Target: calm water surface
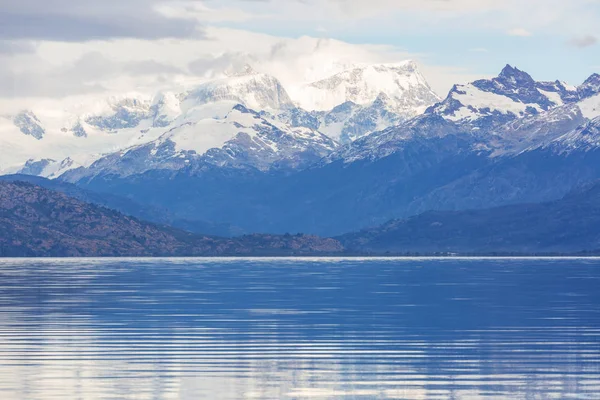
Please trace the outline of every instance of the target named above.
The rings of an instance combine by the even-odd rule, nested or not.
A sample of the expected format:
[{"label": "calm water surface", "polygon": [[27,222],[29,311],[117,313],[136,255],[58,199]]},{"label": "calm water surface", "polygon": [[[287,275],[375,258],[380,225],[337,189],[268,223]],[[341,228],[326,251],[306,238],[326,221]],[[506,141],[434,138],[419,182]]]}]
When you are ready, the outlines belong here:
[{"label": "calm water surface", "polygon": [[424,260],[243,259],[135,260],[0,260],[0,399],[425,399],[600,399],[600,260]]}]

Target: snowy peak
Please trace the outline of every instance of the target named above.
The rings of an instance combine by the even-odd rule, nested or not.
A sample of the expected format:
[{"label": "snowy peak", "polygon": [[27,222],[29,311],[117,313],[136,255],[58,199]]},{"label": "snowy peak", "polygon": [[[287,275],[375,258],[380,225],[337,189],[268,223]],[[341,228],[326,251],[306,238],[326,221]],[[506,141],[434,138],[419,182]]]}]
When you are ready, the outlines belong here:
[{"label": "snowy peak", "polygon": [[23,134],[31,136],[38,140],[41,140],[46,132],[37,116],[32,112],[28,110],[24,110],[15,116],[13,119],[14,124],[16,125]]},{"label": "snowy peak", "polygon": [[396,126],[390,127],[384,130],[362,137],[347,145],[341,147],[325,159],[325,163],[329,163],[342,160],[345,164],[361,160],[374,160],[387,157],[392,154],[400,150],[408,143],[412,141],[427,141],[434,138],[441,138],[450,135],[457,135],[460,131],[457,125],[437,115],[422,115]]},{"label": "snowy peak", "polygon": [[576,151],[584,151],[597,150],[600,146],[600,117],[588,121],[588,122],[557,138],[546,146],[558,153],[570,153]]},{"label": "snowy peak", "polygon": [[112,132],[122,129],[133,128],[139,125],[141,121],[149,117],[150,105],[149,101],[137,98],[128,97],[120,99],[112,98],[107,100],[108,108],[94,115],[88,115],[84,117],[86,123],[101,130]]},{"label": "snowy peak", "polygon": [[309,110],[317,110],[326,111],[346,102],[350,101],[356,104],[366,106],[371,105],[382,93],[396,103],[396,111],[401,114],[405,114],[413,116],[423,111],[428,106],[439,100],[419,71],[417,65],[411,61],[401,63],[360,66],[344,71],[325,79],[305,85],[296,91],[295,98],[302,107]]},{"label": "snowy peak", "polygon": [[192,120],[180,120],[155,140],[130,147],[104,156],[96,161],[89,167],[67,172],[62,178],[73,182],[94,176],[114,174],[121,176],[140,174],[150,170],[179,170],[185,168],[200,170],[207,166],[237,168],[251,168],[265,171],[274,168],[301,168],[317,161],[330,153],[337,147],[337,143],[323,134],[314,130],[302,127],[293,128],[281,122],[267,119],[244,105],[221,101],[220,108],[224,108],[229,105],[228,111],[218,117],[210,116],[215,104],[209,104],[196,108],[197,114],[208,116]]},{"label": "snowy peak", "polygon": [[536,82],[536,88],[543,94],[550,99],[550,101],[556,105],[566,104],[573,103],[579,101],[580,97],[576,88],[558,80],[553,82]]},{"label": "snowy peak", "polygon": [[568,132],[585,124],[587,120],[582,113],[579,107],[575,104],[567,104],[539,114],[529,116],[515,120],[498,128],[487,138],[489,147],[494,149],[493,156],[498,156],[514,154],[518,154],[525,151],[530,151],[545,145]]},{"label": "snowy peak", "polygon": [[276,121],[267,121],[254,111],[246,109],[242,106],[237,106],[233,111],[241,114],[245,114],[255,120],[253,126],[238,124],[240,131],[220,148],[211,149],[201,158],[202,163],[220,167],[239,168],[251,168],[263,171],[283,169],[301,169],[315,163],[332,152],[338,145],[337,143],[325,135],[315,130],[303,127],[297,127],[293,128]]},{"label": "snowy peak", "polygon": [[154,97],[152,104],[149,110],[153,122],[152,127],[166,127],[181,114],[181,104],[179,96],[171,92],[161,92]]},{"label": "snowy peak", "polygon": [[475,81],[472,85],[482,91],[507,97],[515,102],[520,102],[524,104],[538,105],[541,109],[546,110],[556,104],[538,90],[537,83],[529,74],[509,65],[507,65],[496,78],[489,80],[481,80]]},{"label": "snowy peak", "polygon": [[[418,71],[415,64],[412,61],[397,65],[372,65],[350,69],[337,74],[329,78],[309,84],[308,86],[319,89],[330,90],[334,90],[341,85],[350,86],[356,86],[371,82],[375,82],[376,80],[391,79],[388,83],[392,82],[401,87],[407,88],[408,79],[419,78]],[[354,99],[347,99],[347,101],[353,101],[357,103],[362,104],[372,101],[374,98],[360,99],[359,95],[364,94],[349,91],[348,95],[356,98]],[[367,90],[377,94],[377,88],[368,88]],[[408,78],[407,80],[398,80],[399,77]],[[381,81],[379,85],[381,89]]]},{"label": "snowy peak", "polygon": [[400,63],[389,64],[359,65],[316,82],[293,88],[291,93],[300,107],[297,112],[286,112],[277,116],[280,120],[317,129],[335,140],[347,143],[372,133],[400,123],[423,113],[429,107],[440,99],[431,89],[412,60]]},{"label": "snowy peak", "polygon": [[498,76],[492,79],[481,79],[466,85],[455,85],[444,101],[430,108],[427,112],[441,115],[448,119],[456,122],[468,124],[478,129],[489,129],[518,118],[537,114],[565,104],[578,102],[580,97],[576,89],[558,81],[554,82],[536,82],[529,74],[507,64]]},{"label": "snowy peak", "polygon": [[56,162],[55,160],[51,159],[45,159],[39,160],[29,159],[25,164],[21,170],[17,171],[17,173],[27,175],[43,176],[44,170],[50,165]]},{"label": "snowy peak", "polygon": [[[400,148],[407,139],[422,141],[456,134],[463,140],[482,143],[497,156],[520,152],[544,145],[567,133],[587,140],[594,135],[575,133],[575,129],[600,116],[600,75],[594,74],[577,88],[559,81],[537,82],[529,74],[507,64],[496,77],[454,86],[445,99],[441,102],[424,79],[415,63],[410,61],[396,64],[358,65],[319,81],[292,88],[295,100],[306,108],[297,107],[276,77],[255,72],[249,65],[225,73],[225,77],[200,84],[182,93],[183,88],[173,88],[156,94],[131,92],[105,99],[87,99],[83,102],[55,109],[36,108],[0,118],[1,172],[21,170],[25,173],[54,176],[80,166],[78,173],[110,172],[123,176],[153,169],[175,170],[200,165],[253,168],[264,170],[283,167],[303,168],[338,149],[338,142],[347,145],[335,153],[346,160],[384,156]],[[597,121],[585,132],[596,132]],[[574,139],[567,143],[584,143]]]},{"label": "snowy peak", "polygon": [[600,94],[600,74],[594,73],[581,85],[577,88],[580,98],[583,99],[591,97],[595,95]]},{"label": "snowy peak", "polygon": [[309,112],[300,108],[292,108],[275,115],[267,113],[261,113],[269,118],[283,122],[293,127],[305,127],[322,132],[334,140],[344,144],[351,142],[357,139],[398,124],[410,119],[410,116],[395,113],[397,104],[384,93],[381,93],[373,103],[365,106],[348,101],[336,106],[330,111],[313,111]]},{"label": "snowy peak", "polygon": [[225,70],[224,75],[228,77],[245,76],[249,75],[256,74],[256,71],[249,64],[245,64],[240,70],[233,69]]},{"label": "snowy peak", "polygon": [[203,84],[191,91],[186,97],[184,102],[187,106],[194,105],[200,105],[212,102],[227,101],[231,101],[243,104],[249,108],[261,110],[268,109],[276,110],[288,107],[292,105],[292,101],[280,82],[275,78],[269,75],[250,72],[246,74],[238,75],[212,81]]},{"label": "snowy peak", "polygon": [[495,80],[500,83],[508,87],[514,87],[526,86],[531,85],[536,83],[531,76],[527,72],[522,71],[517,68],[507,64],[502,70],[498,76]]},{"label": "snowy peak", "polygon": [[[105,104],[98,106],[98,110],[86,114],[82,116],[83,121],[87,124],[103,131],[110,132],[115,132],[119,130],[135,128],[139,126],[142,121],[149,120],[147,126],[157,128],[166,127],[181,114],[180,100],[180,96],[171,92],[160,92],[152,98],[147,96],[129,97],[125,97],[121,98],[113,97],[106,100]],[[75,136],[81,136],[80,133],[85,132],[78,121],[79,128],[73,128],[71,129]]]}]

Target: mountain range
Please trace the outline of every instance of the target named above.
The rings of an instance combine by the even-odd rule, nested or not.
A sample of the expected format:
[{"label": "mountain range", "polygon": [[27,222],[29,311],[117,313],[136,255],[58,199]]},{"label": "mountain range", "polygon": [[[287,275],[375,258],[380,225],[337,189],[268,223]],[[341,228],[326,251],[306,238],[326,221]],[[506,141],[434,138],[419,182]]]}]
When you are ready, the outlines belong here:
[{"label": "mountain range", "polygon": [[[55,190],[44,188],[38,184],[55,185],[39,177],[37,185],[22,180],[24,176],[4,177],[0,184],[0,256],[44,256],[241,256],[356,255],[416,255],[421,254],[436,255],[597,254],[600,250],[600,183],[596,182],[580,190],[573,191],[560,200],[537,204],[522,204],[478,210],[452,211],[431,211],[403,220],[392,220],[378,227],[366,229],[334,238],[321,238],[304,234],[289,235],[254,234],[230,238],[195,234],[163,225],[150,223],[90,202],[102,199],[102,195],[92,194],[64,185],[54,186]],[[124,204],[113,199],[107,200],[115,204]],[[87,203],[74,196],[88,198]]]},{"label": "mountain range", "polygon": [[[326,236],[336,236],[434,211],[480,210],[517,204],[541,204],[556,201],[600,178],[600,75],[594,74],[579,86],[534,80],[529,74],[507,64],[497,77],[454,86],[444,99],[435,95],[413,61],[394,64],[358,66],[317,82],[309,82],[289,94],[277,79],[247,68],[240,74],[202,83],[186,90],[159,93],[149,96],[135,94],[107,99],[59,113],[42,110],[25,110],[19,114],[0,117],[1,172],[41,176],[86,191],[139,205],[148,220],[173,225],[189,231],[222,234],[306,232]],[[153,214],[168,215],[162,221]]]}]

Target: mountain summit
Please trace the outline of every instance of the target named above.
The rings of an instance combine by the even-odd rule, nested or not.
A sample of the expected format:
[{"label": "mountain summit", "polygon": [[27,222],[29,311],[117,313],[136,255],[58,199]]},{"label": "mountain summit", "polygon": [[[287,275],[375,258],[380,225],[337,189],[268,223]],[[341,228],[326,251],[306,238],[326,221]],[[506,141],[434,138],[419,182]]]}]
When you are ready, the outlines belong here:
[{"label": "mountain summit", "polygon": [[292,102],[279,80],[272,76],[255,72],[250,68],[242,74],[235,74],[229,77],[208,82],[201,85],[189,92],[185,101],[192,102],[198,105],[214,102],[223,101],[232,101],[243,104],[248,107],[256,110],[271,109],[279,109],[291,106]]},{"label": "mountain summit", "polygon": [[600,74],[594,73],[580,86],[579,86],[577,90],[579,95],[582,99],[587,98],[600,94]]},{"label": "mountain summit", "polygon": [[69,181],[86,188],[125,197],[142,204],[165,209],[177,219],[233,225],[247,232],[262,231],[277,233],[296,231],[330,235],[376,225],[395,218],[404,218],[428,210],[454,210],[556,200],[578,186],[600,178],[600,94],[596,94],[599,76],[593,75],[577,88],[558,81],[541,82],[509,64],[495,77],[453,87],[447,97],[414,118],[394,112],[394,105],[423,104],[416,88],[426,88],[413,63],[358,67],[311,85],[313,91],[338,96],[342,103],[327,111],[308,111],[294,105],[275,78],[253,72],[206,83],[183,93],[175,91],[160,97],[126,97],[99,114],[101,120],[79,117],[86,135],[78,136],[52,121],[48,112],[33,110],[45,134],[39,139],[18,130],[12,119],[0,118],[0,131],[9,128],[0,138],[3,164],[21,154],[21,173],[33,173]]},{"label": "mountain summit", "polygon": [[543,82],[535,81],[529,74],[510,65],[506,65],[497,77],[490,79],[481,79],[465,85],[455,85],[443,101],[428,109],[426,113],[433,113],[460,124],[465,124],[478,129],[488,130],[522,117],[538,114],[556,107],[571,103],[575,103],[600,91],[600,80],[591,76],[580,88],[571,87],[559,81],[553,82]]},{"label": "mountain summit", "polygon": [[300,106],[309,110],[330,110],[346,101],[365,106],[370,105],[382,94],[386,95],[390,100],[395,112],[399,114],[414,116],[425,110],[425,108],[439,100],[420,72],[415,62],[411,61],[406,61],[401,63],[389,64],[378,64],[354,67],[322,80],[305,85],[296,92],[293,96]]}]

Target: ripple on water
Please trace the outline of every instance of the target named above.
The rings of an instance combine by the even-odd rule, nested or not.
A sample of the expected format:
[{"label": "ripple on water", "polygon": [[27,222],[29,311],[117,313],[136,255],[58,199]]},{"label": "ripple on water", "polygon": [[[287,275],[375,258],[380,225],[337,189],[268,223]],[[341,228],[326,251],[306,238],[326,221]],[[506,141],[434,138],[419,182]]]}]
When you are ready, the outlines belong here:
[{"label": "ripple on water", "polygon": [[254,259],[0,260],[0,398],[7,399],[318,399],[600,399],[600,295],[596,285],[600,276],[600,260],[590,259],[324,259],[309,258],[296,260]]}]

